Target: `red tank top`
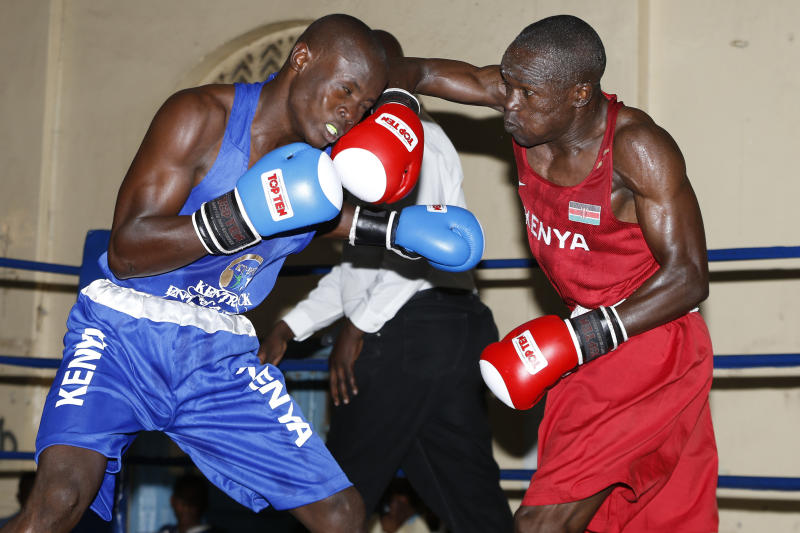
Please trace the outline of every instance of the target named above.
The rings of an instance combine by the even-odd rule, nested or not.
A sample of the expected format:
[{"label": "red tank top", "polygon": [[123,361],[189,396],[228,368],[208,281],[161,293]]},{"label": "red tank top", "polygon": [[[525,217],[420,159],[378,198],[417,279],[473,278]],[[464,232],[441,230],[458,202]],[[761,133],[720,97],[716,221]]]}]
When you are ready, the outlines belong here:
[{"label": "red tank top", "polygon": [[623,104],[613,95],[606,95],[609,101],[605,134],[597,157],[590,173],[581,183],[570,187],[556,185],[541,177],[530,168],[526,155],[526,149],[515,142],[513,147],[519,176],[519,195],[523,203],[529,243],[532,254],[565,303],[572,309],[577,305],[589,308],[612,305],[627,297],[659,268],[644,239],[639,225],[620,221],[614,216],[610,204],[613,168],[612,151],[617,114]]}]

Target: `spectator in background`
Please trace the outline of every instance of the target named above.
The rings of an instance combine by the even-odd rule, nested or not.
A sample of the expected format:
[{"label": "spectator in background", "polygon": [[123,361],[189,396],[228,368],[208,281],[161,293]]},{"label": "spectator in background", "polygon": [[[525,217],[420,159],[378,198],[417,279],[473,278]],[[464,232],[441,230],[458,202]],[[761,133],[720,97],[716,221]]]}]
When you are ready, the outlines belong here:
[{"label": "spectator in background", "polygon": [[177,524],[163,526],[158,533],[223,533],[223,530],[204,522],[204,515],[208,507],[208,484],[205,478],[199,475],[190,473],[179,477],[175,482],[170,500],[172,508],[177,520]]},{"label": "spectator in background", "polygon": [[377,518],[371,525],[369,533],[429,533],[438,530],[438,520],[424,504],[411,486],[407,479],[395,477],[389,485],[381,501]]}]

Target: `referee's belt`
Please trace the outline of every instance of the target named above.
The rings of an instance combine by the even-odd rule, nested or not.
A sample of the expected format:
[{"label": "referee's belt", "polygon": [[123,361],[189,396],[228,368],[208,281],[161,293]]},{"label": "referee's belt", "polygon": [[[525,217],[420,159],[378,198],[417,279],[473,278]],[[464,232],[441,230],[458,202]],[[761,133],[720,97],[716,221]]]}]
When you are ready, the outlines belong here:
[{"label": "referee's belt", "polygon": [[452,299],[456,298],[465,299],[470,299],[476,296],[475,291],[466,289],[443,287],[433,287],[419,291],[409,299],[408,303],[421,300],[438,299]]}]

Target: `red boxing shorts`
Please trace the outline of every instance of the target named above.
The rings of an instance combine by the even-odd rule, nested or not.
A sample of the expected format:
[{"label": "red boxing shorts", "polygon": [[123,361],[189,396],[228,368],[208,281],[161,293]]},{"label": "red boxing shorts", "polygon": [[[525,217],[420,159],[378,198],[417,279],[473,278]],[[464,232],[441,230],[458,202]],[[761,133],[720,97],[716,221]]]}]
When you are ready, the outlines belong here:
[{"label": "red boxing shorts", "polygon": [[588,527],[589,532],[717,532],[718,522],[716,495],[718,460],[708,401],[713,369],[713,354],[707,326],[699,313],[692,312],[676,320],[632,338],[618,349],[563,379],[548,392],[544,417],[539,429],[538,468],[522,502],[523,506],[551,505],[585,499],[611,486],[616,486],[598,510]]}]

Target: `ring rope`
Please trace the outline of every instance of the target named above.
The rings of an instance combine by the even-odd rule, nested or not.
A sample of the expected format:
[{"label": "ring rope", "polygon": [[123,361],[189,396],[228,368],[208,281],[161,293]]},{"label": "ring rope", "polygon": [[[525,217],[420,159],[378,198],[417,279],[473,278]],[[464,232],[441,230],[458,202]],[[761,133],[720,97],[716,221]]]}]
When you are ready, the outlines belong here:
[{"label": "ring rope", "polygon": [[[727,489],[761,490],[766,491],[800,491],[800,478],[786,477],[752,476],[719,475],[718,480],[718,488]],[[133,456],[123,459],[127,464],[139,464],[169,466],[184,465],[189,461],[186,457],[169,457],[162,458]],[[536,470],[532,469],[501,469],[499,479],[513,481],[529,481]],[[34,452],[16,452],[0,451],[0,460],[34,460]]]},{"label": "ring rope", "polygon": [[[714,369],[721,369],[783,368],[800,366],[800,353],[788,353],[786,354],[758,354],[736,355],[714,355]],[[27,357],[0,355],[0,365],[20,366],[24,367],[57,369],[61,362],[61,358],[49,358]],[[278,365],[283,372],[304,371],[328,372],[328,362],[324,359],[286,359]]]},{"label": "ring rope", "polygon": [[[746,476],[721,475],[718,478],[718,488],[759,490],[800,491],[800,478],[792,477]],[[505,469],[501,471],[501,479],[508,480],[529,481],[536,470],[522,469]]]},{"label": "ring rope", "polygon": [[[774,246],[772,247],[753,247],[720,249],[708,250],[708,260],[712,262],[754,260],[800,258],[800,246]],[[80,275],[81,266],[24,260],[0,257],[0,267],[73,275]],[[528,258],[518,258],[514,259],[486,259],[479,262],[476,269],[534,268],[538,266],[535,260]],[[281,275],[300,275],[323,274],[330,271],[331,265],[287,265],[281,271]]]},{"label": "ring rope", "polygon": [[[777,246],[773,247],[755,247],[708,250],[708,260],[712,262],[796,258],[800,257],[800,246]],[[754,355],[714,355],[714,369],[731,369],[800,366],[800,354],[758,354]],[[720,475],[718,479],[718,488],[757,490],[800,491],[800,478],[790,477],[744,476]],[[80,276],[81,267],[77,266],[0,257],[0,267]],[[58,368],[61,358],[46,358],[7,356],[0,355],[0,364],[36,368]],[[535,260],[528,258],[514,259],[486,259],[477,264],[477,269],[534,268],[538,266]],[[304,360],[285,360],[279,366],[284,372],[301,371],[327,372],[328,363],[323,359]],[[330,265],[305,265],[301,266],[285,266],[280,274],[293,276],[323,274],[331,270]],[[504,480],[529,481],[535,470],[527,469],[501,469],[500,478]],[[34,460],[34,452],[0,451],[0,460]],[[167,465],[172,464],[177,460],[184,462],[185,458],[147,458],[148,463]],[[142,458],[130,457],[127,462],[136,463]]]}]

